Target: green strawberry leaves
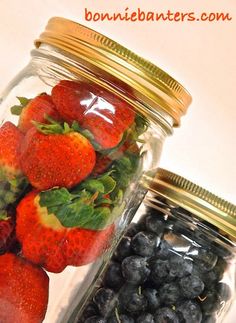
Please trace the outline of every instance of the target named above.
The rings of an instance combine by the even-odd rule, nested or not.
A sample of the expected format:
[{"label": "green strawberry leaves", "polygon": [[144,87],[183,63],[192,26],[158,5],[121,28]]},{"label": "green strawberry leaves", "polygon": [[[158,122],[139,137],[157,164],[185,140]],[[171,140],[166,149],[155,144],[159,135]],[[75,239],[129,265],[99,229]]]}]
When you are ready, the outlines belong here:
[{"label": "green strawberry leaves", "polygon": [[73,124],[72,122],[71,128],[75,131],[80,133],[89,140],[92,145],[96,151],[100,151],[101,150],[101,146],[94,140],[94,137],[92,133],[87,129],[82,128],[78,123],[77,121],[73,121]]},{"label": "green strawberry leaves", "polygon": [[45,119],[50,122],[49,123],[49,124],[32,121],[32,122],[37,129],[39,131],[42,133],[47,135],[52,134],[65,134],[75,131],[65,122],[62,124],[54,120],[54,119],[47,115],[45,115]]},{"label": "green strawberry leaves", "polygon": [[17,97],[17,99],[18,99],[20,103],[19,105],[15,105],[11,107],[11,112],[14,116],[15,115],[19,116],[21,113],[23,109],[31,100],[32,99],[28,99],[24,97]]},{"label": "green strawberry leaves", "polygon": [[113,204],[111,199],[106,195],[113,191],[116,185],[115,180],[111,177],[109,173],[107,173],[95,179],[89,179],[83,182],[70,192],[65,188],[55,188],[45,191],[39,193],[40,197],[39,203],[41,207],[47,207],[48,213],[53,213],[59,220],[64,227],[77,227],[95,230],[99,230],[104,229],[107,225],[111,224],[111,208]]}]

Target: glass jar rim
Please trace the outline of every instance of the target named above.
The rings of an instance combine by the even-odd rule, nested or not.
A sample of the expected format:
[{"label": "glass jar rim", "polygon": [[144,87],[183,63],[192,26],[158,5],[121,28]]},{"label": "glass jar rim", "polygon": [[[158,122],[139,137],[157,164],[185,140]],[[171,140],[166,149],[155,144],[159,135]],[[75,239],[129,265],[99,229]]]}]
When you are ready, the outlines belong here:
[{"label": "glass jar rim", "polygon": [[140,94],[141,101],[148,102],[149,108],[137,106],[138,110],[142,109],[141,114],[151,115],[152,120],[156,110],[161,109],[172,117],[173,121],[173,126],[179,126],[181,117],[185,114],[192,100],[191,96],[185,88],[178,82],[165,72],[150,62],[137,55],[121,45],[107,37],[83,25],[61,17],[52,17],[49,21],[44,32],[39,37],[35,42],[35,46],[39,48],[41,44],[48,44],[60,49],[76,57],[84,59],[93,65],[104,70],[133,88],[137,97]]},{"label": "glass jar rim", "polygon": [[213,225],[227,234],[236,242],[236,205],[233,204],[223,199],[183,177],[162,168],[159,168],[154,178],[148,175],[144,175],[142,181],[142,185],[150,191],[157,195],[165,198],[192,213],[200,219],[205,221]]}]

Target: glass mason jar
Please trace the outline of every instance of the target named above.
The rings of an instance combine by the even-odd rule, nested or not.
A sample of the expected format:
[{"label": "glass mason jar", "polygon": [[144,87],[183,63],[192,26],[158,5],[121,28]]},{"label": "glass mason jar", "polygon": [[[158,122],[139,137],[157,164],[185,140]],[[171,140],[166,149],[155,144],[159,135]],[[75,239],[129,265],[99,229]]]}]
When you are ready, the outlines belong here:
[{"label": "glass mason jar", "polygon": [[142,323],[146,322],[153,323],[167,322],[172,323],[205,323],[222,322],[235,296],[235,271],[236,223],[236,206],[220,198],[182,177],[163,169],[159,169],[154,179],[147,176],[143,176],[143,184],[149,191],[139,209],[133,221],[125,232],[117,247],[111,251],[111,258],[104,271],[91,288],[84,306],[80,303],[71,322],[91,323],[95,322],[106,323],[133,322]]},{"label": "glass mason jar", "polygon": [[[68,304],[70,295],[78,291],[80,282],[92,264],[93,276],[104,261],[103,254],[118,238],[133,216],[144,196],[146,189],[140,186],[140,180],[147,170],[150,176],[155,174],[163,143],[166,137],[172,133],[173,127],[178,126],[182,117],[191,101],[190,95],[179,83],[159,68],[106,37],[88,28],[62,18],[52,18],[44,31],[35,43],[36,47],[32,52],[31,61],[13,80],[2,94],[1,99],[0,157],[1,163],[1,183],[0,198],[1,216],[0,225],[9,221],[10,230],[6,240],[0,242],[0,249],[2,254],[10,251],[47,271],[50,277],[50,288],[49,303],[45,322],[58,322],[61,309]],[[21,318],[19,308],[15,308],[19,322],[28,320]],[[71,292],[65,296],[62,292],[58,294],[58,289]],[[29,303],[24,312],[32,307]],[[3,254],[0,261],[6,261]],[[45,313],[41,315],[41,322]],[[49,273],[62,273],[57,275]]]}]

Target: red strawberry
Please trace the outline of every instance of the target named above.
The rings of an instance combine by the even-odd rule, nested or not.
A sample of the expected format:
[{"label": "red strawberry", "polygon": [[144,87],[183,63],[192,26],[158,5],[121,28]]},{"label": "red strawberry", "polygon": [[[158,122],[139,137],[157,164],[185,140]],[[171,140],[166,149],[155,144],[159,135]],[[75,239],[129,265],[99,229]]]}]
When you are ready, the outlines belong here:
[{"label": "red strawberry", "polygon": [[97,176],[102,174],[108,169],[112,162],[112,159],[109,157],[105,155],[105,156],[99,153],[96,153],[96,163],[92,173],[93,176]]},{"label": "red strawberry", "polygon": [[[70,198],[69,192],[64,189],[54,190],[43,192],[39,194],[36,192],[31,192],[22,199],[17,208],[17,224],[16,228],[17,236],[22,245],[22,251],[24,256],[33,262],[42,266],[47,270],[53,272],[60,272],[68,265],[81,266],[96,260],[107,247],[114,231],[114,225],[110,225],[101,230],[97,230],[85,229],[77,226],[71,227],[64,227],[57,217],[53,212],[62,210],[61,215],[65,221],[69,219],[69,212],[72,211],[72,220],[77,217],[78,213],[73,213],[75,211],[81,212],[84,205],[86,206],[88,201],[81,205],[81,200],[74,204],[75,207],[70,208],[72,201]],[[41,205],[43,199],[42,194],[46,196],[45,200],[50,206],[47,208]],[[65,212],[63,208],[66,204],[66,198],[69,198],[67,208]],[[52,211],[48,210],[51,205]],[[83,224],[85,220],[82,215]],[[65,213],[68,216],[64,218]],[[55,207],[53,203],[57,203]],[[75,195],[72,196],[75,200]],[[89,220],[89,213],[87,217]],[[54,198],[54,201],[50,198]]]},{"label": "red strawberry", "polygon": [[38,323],[42,322],[45,316],[48,302],[48,295],[49,279],[46,273],[40,268],[28,262],[24,259],[9,253],[5,253],[7,254],[0,256],[0,323]]},{"label": "red strawberry", "polygon": [[21,142],[23,138],[23,135],[15,125],[10,122],[5,122],[0,129],[0,211],[5,210],[8,205],[14,203],[18,199],[25,187],[25,179],[22,172],[20,165],[20,160],[19,155]]},{"label": "red strawberry", "polygon": [[33,125],[32,121],[42,122],[47,123],[47,121],[45,117],[48,116],[54,119],[59,121],[60,119],[59,115],[52,100],[50,96],[46,94],[42,94],[29,101],[29,103],[24,107],[23,108],[20,115],[19,124],[19,129],[24,133],[26,133],[29,129],[33,127]]},{"label": "red strawberry", "polygon": [[73,121],[77,121],[84,128],[89,130],[92,134],[96,142],[100,145],[102,149],[107,149],[115,147],[121,141],[124,131],[134,122],[135,114],[129,105],[114,95],[95,84],[94,85],[83,83],[84,82],[79,83],[72,81],[62,81],[52,89],[52,98],[60,114],[65,120],[71,124]]},{"label": "red strawberry", "polygon": [[96,94],[92,93],[92,88],[89,84],[83,83],[73,82],[75,81],[61,80],[52,90],[52,99],[55,104],[57,109],[59,113],[63,118],[64,120],[70,124],[74,121],[81,122],[83,118],[84,113],[92,104],[94,99],[96,99]]},{"label": "red strawberry", "polygon": [[1,217],[0,215],[0,254],[5,253],[7,249],[8,251],[15,241],[14,229],[15,225],[14,221],[11,217],[3,216]]},{"label": "red strawberry", "polygon": [[[79,133],[72,130],[68,130],[63,133],[64,129],[59,133],[53,133],[45,134],[40,132],[35,128],[31,128],[26,134],[21,146],[21,153],[20,158],[22,169],[31,184],[36,188],[40,190],[45,190],[55,186],[71,188],[82,181],[84,179],[91,173],[95,163],[96,155],[93,147],[87,139]],[[44,129],[48,128],[45,124]]]},{"label": "red strawberry", "polygon": [[15,125],[10,122],[6,122],[1,126],[0,131],[0,166],[1,172],[0,174],[5,176],[8,178],[13,178],[21,173],[21,170],[19,158],[19,151],[21,140],[23,139],[23,135]]}]

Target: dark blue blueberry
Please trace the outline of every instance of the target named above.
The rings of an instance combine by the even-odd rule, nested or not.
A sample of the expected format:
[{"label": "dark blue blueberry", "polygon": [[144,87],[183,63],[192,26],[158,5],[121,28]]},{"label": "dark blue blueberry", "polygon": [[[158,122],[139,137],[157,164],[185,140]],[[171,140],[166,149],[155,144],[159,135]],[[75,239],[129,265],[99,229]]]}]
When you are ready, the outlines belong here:
[{"label": "dark blue blueberry", "polygon": [[147,307],[147,300],[144,295],[140,294],[138,290],[137,292],[133,293],[127,298],[125,306],[125,310],[129,312],[129,313],[133,313],[133,314],[145,311]]},{"label": "dark blue blueberry", "polygon": [[[161,217],[160,216],[152,215],[148,215],[146,218],[146,229],[151,232],[155,233],[159,235],[163,233],[165,228],[165,223]],[[164,215],[162,214],[161,216],[163,217]]]},{"label": "dark blue blueberry", "polygon": [[110,323],[135,323],[134,319],[130,316],[126,314],[119,314],[118,311],[117,312],[112,314],[109,318],[107,322]]},{"label": "dark blue blueberry", "polygon": [[88,318],[83,322],[86,323],[105,323],[107,322],[106,319],[102,318],[104,317],[97,316],[93,316],[89,318]]},{"label": "dark blue blueberry", "polygon": [[223,277],[224,272],[226,269],[227,264],[222,258],[218,258],[218,259],[217,263],[213,269],[207,272],[202,272],[200,268],[195,263],[193,270],[193,274],[194,274],[200,277],[203,282],[204,282],[205,288],[209,289],[214,288],[215,284],[220,281]]},{"label": "dark blue blueberry", "polygon": [[223,275],[227,268],[227,263],[224,259],[220,258],[218,258],[218,260],[214,268],[213,269],[215,272],[218,278],[218,282],[219,281],[223,278]]},{"label": "dark blue blueberry", "polygon": [[221,282],[216,285],[216,290],[219,295],[221,299],[221,300],[226,302],[230,299],[232,295],[231,290],[229,286],[229,285],[226,284],[222,282]]},{"label": "dark blue blueberry", "polygon": [[125,258],[131,255],[132,253],[131,242],[131,238],[126,236],[124,236],[121,240],[119,244],[116,249],[115,253],[114,254],[114,258],[120,261],[121,261]]},{"label": "dark blue blueberry", "polygon": [[218,259],[217,255],[206,249],[202,248],[192,247],[187,254],[187,256],[193,259],[196,264],[202,272],[210,271],[216,264]]},{"label": "dark blue blueberry", "polygon": [[94,303],[96,304],[100,313],[104,316],[108,314],[116,305],[116,299],[114,291],[110,289],[106,288],[101,288],[96,291],[96,292],[93,299]]},{"label": "dark blue blueberry", "polygon": [[131,295],[135,293],[138,292],[138,286],[133,284],[127,283],[120,289],[118,296],[119,301],[119,305],[123,310],[125,307],[127,302],[127,298],[128,300],[130,296]]},{"label": "dark blue blueberry", "polygon": [[160,306],[160,298],[159,298],[157,290],[152,288],[145,288],[142,293],[146,298],[147,300],[147,309],[148,311],[153,312],[157,310]]},{"label": "dark blue blueberry", "polygon": [[140,230],[140,228],[138,224],[133,222],[132,224],[131,222],[128,228],[125,233],[125,236],[132,237],[137,234]]},{"label": "dark blue blueberry", "polygon": [[176,313],[176,312],[171,309],[167,307],[163,307],[156,312],[154,316],[154,322],[157,323],[180,323],[179,319]]},{"label": "dark blue blueberry", "polygon": [[138,284],[143,283],[148,277],[150,273],[146,259],[140,256],[131,256],[124,259],[121,266],[122,268],[122,274],[126,281],[131,283]]},{"label": "dark blue blueberry", "polygon": [[155,259],[150,261],[150,265],[151,269],[150,279],[156,284],[154,285],[158,285],[162,283],[166,280],[169,274],[170,269],[168,260]]},{"label": "dark blue blueberry", "polygon": [[93,303],[92,302],[88,304],[83,312],[82,316],[83,320],[84,320],[90,317],[98,315],[98,311],[97,306]]},{"label": "dark blue blueberry", "polygon": [[155,254],[156,258],[165,260],[166,258],[167,260],[172,253],[171,250],[171,246],[167,241],[163,240],[162,240],[159,246],[155,251]]},{"label": "dark blue blueberry", "polygon": [[180,279],[179,283],[181,290],[183,296],[190,299],[197,297],[203,292],[204,288],[204,284],[203,282],[198,276],[194,275],[189,275],[191,276],[187,276]]},{"label": "dark blue blueberry", "polygon": [[218,293],[214,290],[210,291],[207,291],[202,294],[200,299],[200,303],[202,310],[202,312],[206,315],[211,315],[211,314],[216,312],[220,309],[222,305],[221,303],[221,299]]},{"label": "dark blue blueberry", "polygon": [[201,323],[216,323],[216,317],[213,315],[203,315]]},{"label": "dark blue blueberry", "polygon": [[216,254],[220,257],[224,259],[231,259],[234,255],[231,250],[232,247],[228,246],[225,244],[220,244],[217,242],[213,241],[211,245],[211,248],[212,252]]},{"label": "dark blue blueberry", "polygon": [[158,238],[154,233],[141,231],[142,232],[137,233],[132,239],[131,244],[131,246],[135,254],[145,257],[149,257],[153,254],[155,247],[159,244],[160,240],[158,242]]},{"label": "dark blue blueberry", "polygon": [[212,270],[208,272],[203,272],[195,265],[194,264],[192,275],[199,277],[203,282],[206,289],[210,289],[217,283],[218,279],[216,274],[214,270]]},{"label": "dark blue blueberry", "polygon": [[200,306],[195,302],[190,300],[184,302],[180,305],[176,307],[176,311],[178,315],[181,320],[181,322],[190,323],[201,323],[202,318],[202,314]]},{"label": "dark blue blueberry", "polygon": [[166,305],[170,305],[174,304],[182,298],[180,289],[177,283],[171,282],[173,283],[168,283],[163,285],[160,289],[159,291],[161,303],[165,304]]},{"label": "dark blue blueberry", "polygon": [[154,323],[154,318],[152,314],[148,313],[145,313],[141,314],[141,315],[137,317],[136,322],[137,323]]},{"label": "dark blue blueberry", "polygon": [[120,289],[124,282],[124,279],[122,275],[121,267],[120,263],[115,262],[111,262],[104,276],[104,285],[107,287],[109,287],[115,290]]},{"label": "dark blue blueberry", "polygon": [[193,267],[193,263],[190,259],[186,259],[182,257],[177,255],[173,255],[170,259],[169,261],[169,265],[170,269],[169,276],[170,279],[179,278],[181,278],[192,273]]}]

